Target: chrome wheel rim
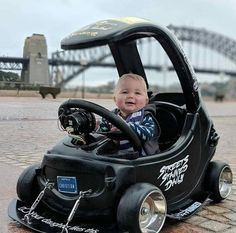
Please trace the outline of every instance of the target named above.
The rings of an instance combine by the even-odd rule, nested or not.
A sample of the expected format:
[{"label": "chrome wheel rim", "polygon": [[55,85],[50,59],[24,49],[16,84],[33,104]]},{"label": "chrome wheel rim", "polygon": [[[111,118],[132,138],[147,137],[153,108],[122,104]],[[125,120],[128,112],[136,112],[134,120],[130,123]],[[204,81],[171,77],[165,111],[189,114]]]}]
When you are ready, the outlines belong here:
[{"label": "chrome wheel rim", "polygon": [[141,232],[146,233],[150,232],[155,233],[159,232],[161,229],[165,221],[167,208],[166,206],[166,202],[165,198],[162,193],[157,191],[153,191],[146,196],[142,203],[139,213],[139,223],[141,231]]},{"label": "chrome wheel rim", "polygon": [[226,198],[231,193],[233,180],[233,175],[231,169],[227,166],[223,168],[220,174],[219,179],[219,192],[222,198]]}]

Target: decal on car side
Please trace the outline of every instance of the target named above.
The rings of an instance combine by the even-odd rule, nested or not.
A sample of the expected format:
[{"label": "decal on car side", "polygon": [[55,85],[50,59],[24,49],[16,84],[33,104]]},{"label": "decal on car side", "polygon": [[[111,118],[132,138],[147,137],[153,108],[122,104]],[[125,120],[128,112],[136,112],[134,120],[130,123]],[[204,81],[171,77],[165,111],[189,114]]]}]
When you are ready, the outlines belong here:
[{"label": "decal on car side", "polygon": [[166,191],[173,187],[174,186],[182,183],[183,182],[185,173],[188,168],[189,154],[182,159],[178,161],[166,166],[166,165],[161,168],[159,177],[157,178],[158,180],[161,179],[162,181],[160,185],[160,186],[164,185],[165,186],[165,190],[163,191]]},{"label": "decal on car side", "polygon": [[203,204],[200,202],[194,202],[194,203],[185,209],[181,211],[178,213],[177,213],[173,215],[177,218],[182,218],[186,216],[188,216],[195,212],[195,210],[196,210]]},{"label": "decal on car side", "polygon": [[[54,227],[55,227],[63,229],[63,227],[66,225],[63,223],[59,223],[52,220],[50,218],[46,218],[38,214],[38,213],[34,211],[30,214],[30,218],[31,217],[37,220],[42,222],[43,223],[48,225],[53,228]],[[79,232],[96,233],[100,232],[99,231],[98,229],[88,228],[86,228],[78,226],[68,226],[68,228],[70,231]],[[30,209],[30,208],[23,206],[17,209],[19,210],[19,211],[26,214],[29,213]]]}]

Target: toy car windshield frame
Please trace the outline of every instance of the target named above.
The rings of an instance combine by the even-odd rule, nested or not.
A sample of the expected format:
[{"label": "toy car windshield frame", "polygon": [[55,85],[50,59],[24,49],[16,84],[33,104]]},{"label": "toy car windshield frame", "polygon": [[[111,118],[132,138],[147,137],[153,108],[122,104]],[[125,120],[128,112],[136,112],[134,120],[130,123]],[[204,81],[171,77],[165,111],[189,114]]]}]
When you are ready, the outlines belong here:
[{"label": "toy car windshield frame", "polygon": [[144,19],[132,17],[125,17],[122,18],[98,21],[85,27],[80,30],[75,32],[64,38],[61,42],[62,49],[71,50],[89,48],[97,46],[108,45],[114,58],[119,75],[130,72],[136,73],[142,76],[148,85],[148,83],[144,69],[136,45],[136,40],[145,37],[153,37],[158,41],[166,52],[170,59],[178,76],[183,92],[186,103],[186,107],[189,112],[196,112],[200,104],[199,95],[198,84],[195,73],[178,41],[171,31],[160,25],[154,24]]}]

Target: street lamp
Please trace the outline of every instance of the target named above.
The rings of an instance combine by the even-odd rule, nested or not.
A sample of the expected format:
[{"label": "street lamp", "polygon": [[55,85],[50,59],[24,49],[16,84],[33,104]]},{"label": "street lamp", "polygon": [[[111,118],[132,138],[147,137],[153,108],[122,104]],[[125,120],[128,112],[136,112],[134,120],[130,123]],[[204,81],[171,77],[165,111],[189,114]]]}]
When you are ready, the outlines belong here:
[{"label": "street lamp", "polygon": [[[82,87],[81,89],[82,99],[86,98],[85,97],[85,71],[83,71],[82,74]],[[88,64],[87,60],[83,59],[81,59],[80,63],[83,68]]]}]

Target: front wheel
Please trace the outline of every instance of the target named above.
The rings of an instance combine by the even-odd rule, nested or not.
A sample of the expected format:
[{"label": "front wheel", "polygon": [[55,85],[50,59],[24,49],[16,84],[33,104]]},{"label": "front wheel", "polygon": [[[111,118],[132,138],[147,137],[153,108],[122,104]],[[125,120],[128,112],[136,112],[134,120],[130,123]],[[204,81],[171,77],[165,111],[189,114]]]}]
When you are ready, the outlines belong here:
[{"label": "front wheel", "polygon": [[17,194],[20,200],[21,200],[27,203],[32,204],[38,194],[37,182],[36,171],[39,167],[39,165],[37,164],[30,166],[23,171],[19,177],[16,188]]},{"label": "front wheel", "polygon": [[229,165],[223,162],[219,161],[211,161],[208,168],[207,173],[207,182],[206,184],[210,192],[212,193],[210,197],[213,201],[218,202],[222,200],[227,198],[231,192],[232,189],[233,177],[232,171]]},{"label": "front wheel", "polygon": [[155,233],[160,232],[164,224],[166,216],[167,208],[166,201],[164,196],[160,189],[151,184],[145,183],[137,183],[128,188],[124,195],[122,197],[118,206],[117,214],[117,218],[118,226],[122,229],[130,232],[131,233],[142,233],[151,232]]}]

